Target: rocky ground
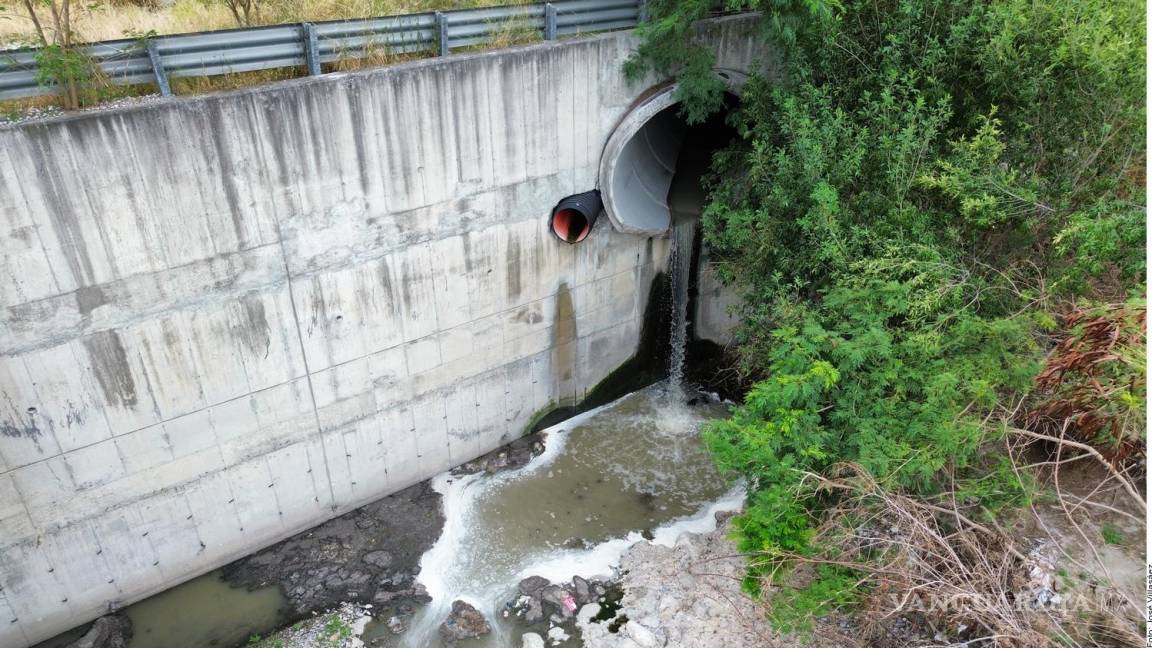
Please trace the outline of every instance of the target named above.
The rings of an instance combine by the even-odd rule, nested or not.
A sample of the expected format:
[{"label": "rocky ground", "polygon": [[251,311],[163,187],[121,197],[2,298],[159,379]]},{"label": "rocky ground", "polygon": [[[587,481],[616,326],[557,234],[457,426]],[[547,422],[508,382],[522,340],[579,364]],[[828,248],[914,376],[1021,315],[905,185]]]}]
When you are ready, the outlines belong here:
[{"label": "rocky ground", "polygon": [[[847,647],[865,646],[956,645],[966,637],[965,627],[937,627],[912,616],[890,616],[881,625],[841,613],[817,620],[815,636],[805,640],[773,634],[766,623],[764,607],[740,591],[746,563],[731,540],[730,514],[718,514],[718,528],[711,533],[683,535],[671,548],[640,541],[625,551],[615,580],[598,582],[577,578],[558,584],[536,576],[524,579],[501,615],[513,625],[514,645],[526,648],[627,648],[721,646],[751,648],[808,645]],[[379,619],[393,636],[403,633],[411,616],[427,596],[415,579],[421,557],[440,535],[443,524],[440,496],[425,482],[335,519],[226,567],[225,578],[234,586],[256,588],[276,583],[288,598],[298,622],[255,643],[262,648],[358,648],[376,643],[364,629],[371,617]],[[1011,525],[1027,558],[1013,578],[1013,599],[1057,622],[1068,621],[1080,608],[1068,602],[1086,600],[1092,610],[1120,611],[1116,614],[1092,616],[1094,625],[1114,627],[1116,636],[1130,636],[1125,605],[1142,600],[1143,583],[1140,553],[1143,525],[1116,512],[1079,511],[1072,523],[1059,503],[1042,503],[1004,523]],[[539,437],[533,434],[458,469],[457,474],[485,471],[491,473],[521,467],[544,449]],[[492,621],[463,601],[455,601],[439,632],[447,647],[490,632]],[[131,623],[120,614],[98,619],[72,648],[126,648],[132,633]],[[1088,491],[1100,482],[1092,473],[1075,482],[1070,471],[1065,486]]]},{"label": "rocky ground", "polygon": [[371,617],[371,606],[361,606],[349,603],[345,603],[328,612],[313,615],[258,641],[250,641],[248,645],[252,648],[363,648],[365,644],[360,637]]},{"label": "rocky ground", "polygon": [[650,648],[660,646],[687,648],[706,646],[737,646],[752,648],[784,645],[768,633],[761,608],[740,590],[740,582],[746,563],[729,537],[731,529],[725,516],[716,531],[704,534],[684,534],[672,548],[646,543],[634,544],[622,557],[620,583],[624,593],[614,614],[606,614],[601,603],[590,603],[579,610],[576,621],[587,648]]},{"label": "rocky ground", "polygon": [[224,579],[233,586],[254,589],[274,584],[279,586],[288,599],[294,616],[303,617],[349,603],[384,605],[403,599],[421,600],[427,596],[415,580],[420,558],[440,535],[444,523],[439,496],[427,482],[423,482],[327,522],[233,563],[223,569]]}]

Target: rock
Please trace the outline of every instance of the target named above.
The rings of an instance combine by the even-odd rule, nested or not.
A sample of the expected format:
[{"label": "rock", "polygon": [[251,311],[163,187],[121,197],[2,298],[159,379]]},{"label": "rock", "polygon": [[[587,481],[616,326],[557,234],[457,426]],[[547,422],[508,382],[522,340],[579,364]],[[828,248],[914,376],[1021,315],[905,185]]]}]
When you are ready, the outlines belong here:
[{"label": "rock", "polygon": [[601,612],[601,606],[596,603],[589,603],[580,608],[580,609],[576,616],[578,624],[587,624]]},{"label": "rock", "polygon": [[490,633],[491,628],[484,616],[473,605],[461,600],[455,600],[452,605],[452,610],[448,617],[440,626],[439,633],[449,645],[454,645],[456,641],[468,638],[474,638]]},{"label": "rock", "polygon": [[451,471],[453,475],[462,475],[483,472],[491,474],[503,471],[521,468],[535,457],[543,452],[544,446],[540,441],[541,437],[540,433],[533,433],[513,441],[507,445],[459,467],[455,468]]},{"label": "rock", "polygon": [[547,633],[547,638],[552,641],[554,645],[561,643],[567,640],[569,636],[565,630],[561,627],[551,627]]},{"label": "rock", "polygon": [[565,589],[557,585],[550,585],[539,590],[539,596],[544,602],[549,603],[559,608],[563,608],[563,601],[569,594]]},{"label": "rock", "polygon": [[423,594],[415,580],[421,558],[441,534],[444,521],[439,494],[432,489],[429,481],[425,481],[333,519],[224,567],[223,577],[232,587],[254,589],[270,583],[277,585],[287,594],[293,617],[335,608],[342,602],[385,604],[399,598],[420,598]]},{"label": "rock", "polygon": [[66,648],[125,648],[133,635],[132,622],[125,616],[113,614],[101,617],[96,620],[88,631],[81,638],[70,644]]},{"label": "rock", "polygon": [[406,629],[406,625],[403,619],[398,616],[391,616],[387,621],[387,628],[394,634],[402,634]]},{"label": "rock", "polygon": [[583,604],[588,602],[591,598],[589,585],[588,581],[581,577],[575,576],[573,579],[573,587],[575,591],[575,598],[578,603]]},{"label": "rock", "polygon": [[543,607],[541,601],[538,597],[531,597],[526,611],[524,617],[527,622],[534,623],[540,620],[544,617]]},{"label": "rock", "polygon": [[363,558],[364,562],[375,567],[382,568],[386,568],[392,564],[392,555],[386,551],[378,550],[365,554]]},{"label": "rock", "polygon": [[625,631],[630,638],[643,648],[656,648],[663,645],[664,642],[660,641],[654,633],[646,627],[634,621],[629,621],[625,626]]},{"label": "rock", "polygon": [[[742,595],[739,583],[746,573],[747,561],[736,548],[730,536],[731,520],[714,531],[701,534],[685,534],[671,547],[643,542],[634,543],[621,557],[619,582],[597,600],[580,608],[575,623],[585,648],[683,648],[734,646],[742,648],[771,648],[792,643],[780,640],[765,629],[758,603]],[[591,582],[589,590],[595,591],[599,583]]]},{"label": "rock", "polygon": [[529,632],[522,635],[521,642],[521,648],[545,648],[545,640],[538,634]]},{"label": "rock", "polygon": [[519,592],[524,595],[532,595],[550,584],[549,580],[539,576],[530,576],[520,581],[518,585]]}]

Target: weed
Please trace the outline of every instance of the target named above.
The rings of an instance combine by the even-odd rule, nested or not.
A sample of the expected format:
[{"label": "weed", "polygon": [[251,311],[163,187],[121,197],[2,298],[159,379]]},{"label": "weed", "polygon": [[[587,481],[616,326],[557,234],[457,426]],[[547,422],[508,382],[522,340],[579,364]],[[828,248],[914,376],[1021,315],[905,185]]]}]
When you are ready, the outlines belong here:
[{"label": "weed", "polygon": [[1101,536],[1106,544],[1115,545],[1119,545],[1123,543],[1123,534],[1117,529],[1110,526],[1103,526],[1100,530]]}]

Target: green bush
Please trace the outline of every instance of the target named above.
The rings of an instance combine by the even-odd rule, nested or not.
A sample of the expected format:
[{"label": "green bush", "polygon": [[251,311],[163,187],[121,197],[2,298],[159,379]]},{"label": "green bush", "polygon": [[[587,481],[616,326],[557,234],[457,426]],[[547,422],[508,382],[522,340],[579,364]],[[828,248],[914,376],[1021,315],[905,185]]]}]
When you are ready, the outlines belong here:
[{"label": "green bush", "polygon": [[[813,547],[810,540],[836,496],[810,488],[808,477],[846,460],[861,465],[884,487],[928,498],[946,491],[988,513],[1030,496],[1001,454],[985,452],[1032,385],[1067,300],[1110,299],[1144,292],[1144,6],[1134,0],[877,0],[839,3],[828,0],[731,0],[726,8],[763,10],[764,32],[786,61],[786,80],[751,79],[731,120],[740,135],[737,144],[715,155],[703,231],[721,277],[745,295],[738,337],[741,367],[755,383],[731,419],[712,424],[704,438],[721,468],[748,479],[747,511],[736,519],[740,549],[758,556],[745,585],[756,592],[767,575],[784,573],[795,555],[831,555],[836,547]],[[645,40],[626,68],[633,76],[650,69],[678,77],[685,116],[698,121],[720,105],[709,52],[694,41],[690,22],[706,15],[709,2],[662,0],[649,3],[654,20],[640,31]],[[773,620],[784,629],[804,629],[807,617],[827,611],[818,602],[840,605],[852,573],[840,568],[818,571],[804,587],[773,598]]]}]

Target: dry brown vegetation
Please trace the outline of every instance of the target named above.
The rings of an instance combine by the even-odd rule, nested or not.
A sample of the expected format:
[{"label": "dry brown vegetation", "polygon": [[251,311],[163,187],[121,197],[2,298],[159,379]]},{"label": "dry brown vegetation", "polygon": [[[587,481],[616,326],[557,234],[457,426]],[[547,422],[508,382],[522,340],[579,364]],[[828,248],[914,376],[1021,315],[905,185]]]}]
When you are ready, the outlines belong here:
[{"label": "dry brown vegetation", "polygon": [[[1100,459],[1076,447],[1059,448],[1058,456],[1038,463],[1024,460],[1038,451],[1029,435],[1012,435],[1009,450],[1018,471],[1027,471],[1053,485],[1054,504],[1036,505],[1007,520],[979,520],[980,511],[962,506],[945,496],[939,504],[889,491],[858,466],[843,463],[825,475],[808,474],[809,487],[837,494],[838,503],[820,529],[817,544],[837,548],[836,554],[790,557],[801,565],[784,584],[773,582],[768,591],[800,582],[818,565],[833,565],[860,573],[858,588],[863,594],[852,616],[840,623],[825,621],[815,627],[817,645],[898,646],[1058,646],[1111,647],[1143,645],[1138,579],[1123,579],[1129,574],[1115,574],[1097,549],[1100,518],[1084,516],[1084,510],[1101,506],[1114,516],[1142,517],[1144,504],[1140,497],[1128,497],[1126,488],[1136,484],[1117,481],[1109,488],[1061,490],[1059,474],[1069,461]],[[1087,472],[1108,482],[1106,465],[1097,465]],[[1130,568],[1139,570],[1140,558],[1131,557]]]},{"label": "dry brown vegetation", "polygon": [[[77,42],[132,38],[153,34],[157,35],[233,28],[238,26],[238,20],[226,0],[176,0],[172,3],[116,0],[97,0],[90,3],[77,6],[74,10],[73,27]],[[254,0],[249,12],[251,24],[255,25],[344,19],[496,5],[523,4],[524,0],[277,0],[265,2]],[[0,45],[35,45],[34,27],[22,5],[4,3],[0,12]]]},{"label": "dry brown vegetation", "polygon": [[[56,30],[49,25],[48,34],[54,38],[57,31],[68,31],[70,43],[174,33],[231,28],[240,25],[276,24],[290,22],[331,20],[481,6],[521,4],[526,0],[277,0],[269,3],[256,0],[179,0],[165,7],[145,2],[119,2],[111,0],[98,0],[88,5],[72,6],[70,30]],[[157,89],[150,85],[127,87],[114,85],[92,65],[76,91],[59,95],[0,101],[0,121],[53,112],[62,105],[69,108],[94,106],[116,99],[154,94]],[[196,94],[244,87],[299,77],[307,74],[303,68],[282,68],[209,77],[184,77],[171,79],[173,94]],[[46,5],[32,11],[19,5],[0,5],[0,46],[39,45],[45,41],[35,26],[47,13]],[[342,53],[337,60],[322,65],[323,72],[349,71],[386,65],[431,56],[431,52],[396,53],[383,44],[370,43]],[[494,34],[483,43],[465,49],[491,49],[540,41],[542,37],[535,23],[515,18],[493,25]]]}]

